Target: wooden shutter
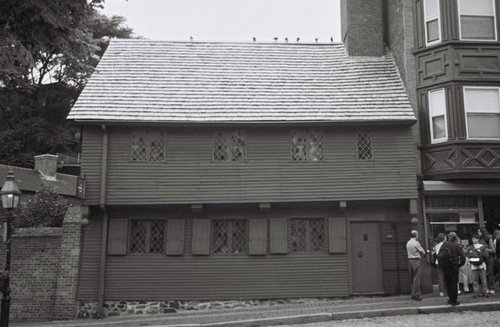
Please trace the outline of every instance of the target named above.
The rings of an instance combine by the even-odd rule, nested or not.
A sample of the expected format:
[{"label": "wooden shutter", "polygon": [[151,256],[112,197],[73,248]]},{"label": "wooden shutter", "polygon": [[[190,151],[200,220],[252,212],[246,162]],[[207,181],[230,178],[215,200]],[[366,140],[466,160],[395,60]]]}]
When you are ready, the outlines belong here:
[{"label": "wooden shutter", "polygon": [[279,254],[282,253],[288,253],[287,230],[287,219],[270,219],[270,233],[271,253]]},{"label": "wooden shutter", "polygon": [[167,222],[167,227],[166,250],[166,255],[182,255],[184,252],[184,246],[185,224],[185,219],[169,219]]},{"label": "wooden shutter", "polygon": [[347,241],[346,236],[346,224],[345,219],[341,218],[328,218],[329,226],[329,253],[346,253],[347,251],[346,245]]},{"label": "wooden shutter", "polygon": [[210,219],[193,219],[193,225],[192,248],[192,254],[199,255],[208,255],[210,251],[210,246],[209,242],[210,238]]},{"label": "wooden shutter", "polygon": [[127,255],[127,245],[128,223],[128,219],[110,219],[109,225],[107,251],[108,255]]},{"label": "wooden shutter", "polygon": [[249,219],[249,255],[265,255],[267,251],[266,252],[267,244],[267,219]]}]

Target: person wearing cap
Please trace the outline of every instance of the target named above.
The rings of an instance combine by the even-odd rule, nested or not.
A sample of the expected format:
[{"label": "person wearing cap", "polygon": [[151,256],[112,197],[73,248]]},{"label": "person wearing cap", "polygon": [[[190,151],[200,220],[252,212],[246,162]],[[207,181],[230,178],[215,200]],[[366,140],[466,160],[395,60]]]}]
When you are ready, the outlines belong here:
[{"label": "person wearing cap", "polygon": [[439,263],[442,270],[447,290],[448,298],[448,304],[455,306],[461,304],[457,301],[458,291],[459,268],[464,265],[466,259],[461,244],[458,243],[458,235],[454,232],[449,232],[447,239],[448,239],[441,247],[438,256]]},{"label": "person wearing cap", "polygon": [[411,230],[411,239],[407,242],[406,246],[409,264],[409,269],[411,277],[412,284],[411,297],[413,300],[420,301],[422,300],[421,295],[421,274],[422,276],[421,259],[424,254],[425,256],[425,251],[418,241],[418,232],[415,230]]}]

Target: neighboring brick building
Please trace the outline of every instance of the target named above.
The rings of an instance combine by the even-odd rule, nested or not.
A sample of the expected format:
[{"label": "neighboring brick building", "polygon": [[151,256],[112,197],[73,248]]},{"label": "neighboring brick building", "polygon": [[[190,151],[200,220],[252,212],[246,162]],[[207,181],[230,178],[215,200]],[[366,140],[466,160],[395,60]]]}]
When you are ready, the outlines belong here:
[{"label": "neighboring brick building", "polygon": [[491,232],[500,225],[500,36],[499,22],[500,4],[499,0],[431,0],[395,1],[387,0],[385,5],[386,41],[393,54],[414,105],[418,110],[420,136],[418,140],[421,157],[420,179],[421,219],[424,223],[427,245],[431,244],[437,233],[455,231],[466,241],[481,226],[487,227]]}]

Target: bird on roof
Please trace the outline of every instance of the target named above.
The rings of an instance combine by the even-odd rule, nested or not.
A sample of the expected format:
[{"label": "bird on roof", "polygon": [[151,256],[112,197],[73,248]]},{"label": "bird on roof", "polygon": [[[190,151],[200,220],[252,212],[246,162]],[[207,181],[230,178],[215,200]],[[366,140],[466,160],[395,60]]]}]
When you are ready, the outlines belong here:
[{"label": "bird on roof", "polygon": [[256,41],[256,37],[253,37],[253,41],[255,42]]},{"label": "bird on roof", "polygon": [[192,36],[189,37],[191,42],[192,40],[193,42],[193,37]]},{"label": "bird on roof", "polygon": [[299,42],[300,41],[300,37],[297,37],[296,42]]},{"label": "bird on roof", "polygon": [[274,37],[274,41],[278,41],[278,37]]},{"label": "bird on roof", "polygon": [[285,38],[285,42],[288,42],[288,38],[286,36]]}]

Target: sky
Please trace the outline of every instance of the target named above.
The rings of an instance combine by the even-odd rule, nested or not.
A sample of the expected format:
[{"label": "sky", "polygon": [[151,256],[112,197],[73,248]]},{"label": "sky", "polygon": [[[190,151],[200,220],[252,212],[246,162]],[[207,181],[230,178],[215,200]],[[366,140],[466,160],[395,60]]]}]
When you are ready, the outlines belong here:
[{"label": "sky", "polygon": [[286,36],[291,41],[296,42],[296,38],[300,36],[300,42],[314,42],[317,37],[319,42],[329,42],[332,36],[335,42],[340,42],[339,0],[106,0],[103,12],[107,15],[118,15],[127,18],[127,25],[133,29],[136,35],[155,40],[171,40],[188,41],[192,36],[194,41],[252,41],[253,36],[259,41],[273,41],[275,36],[282,42]]}]

